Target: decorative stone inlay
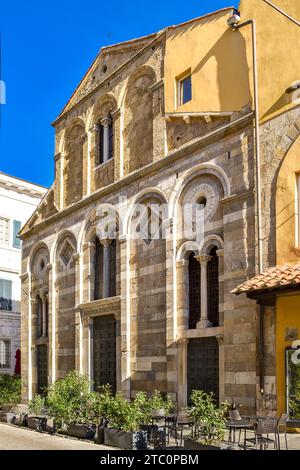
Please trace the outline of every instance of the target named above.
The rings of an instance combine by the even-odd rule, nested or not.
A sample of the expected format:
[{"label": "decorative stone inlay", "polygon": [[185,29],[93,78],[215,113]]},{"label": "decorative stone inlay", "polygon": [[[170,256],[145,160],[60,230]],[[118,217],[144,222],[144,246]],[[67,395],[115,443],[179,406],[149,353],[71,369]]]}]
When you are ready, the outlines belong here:
[{"label": "decorative stone inlay", "polygon": [[66,267],[67,267],[69,263],[74,252],[74,248],[73,247],[67,239],[64,243],[62,250],[61,249],[60,257]]},{"label": "decorative stone inlay", "polygon": [[48,267],[49,259],[48,252],[46,248],[41,248],[38,252],[35,257],[34,268],[34,274],[37,279],[41,280],[45,277]]},{"label": "decorative stone inlay", "polygon": [[212,217],[216,210],[217,210],[220,198],[218,188],[216,188],[211,184],[205,183],[199,184],[195,183],[186,193],[184,197],[183,204],[197,204],[201,198],[206,198],[206,203],[204,211],[204,219],[207,220]]}]

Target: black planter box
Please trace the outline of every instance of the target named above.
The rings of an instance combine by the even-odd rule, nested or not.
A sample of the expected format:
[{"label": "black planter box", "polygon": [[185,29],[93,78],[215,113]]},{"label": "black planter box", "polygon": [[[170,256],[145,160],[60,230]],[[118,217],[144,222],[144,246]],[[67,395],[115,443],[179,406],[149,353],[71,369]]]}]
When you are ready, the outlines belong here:
[{"label": "black planter box", "polygon": [[47,417],[33,416],[27,416],[27,425],[29,429],[38,430],[36,431],[43,432],[47,430]]},{"label": "black planter box", "polygon": [[143,450],[147,449],[147,431],[128,432],[109,428],[104,428],[104,444],[110,446],[128,450]]},{"label": "black planter box", "polygon": [[13,423],[16,418],[16,413],[10,412],[8,412],[0,411],[0,422],[9,423]]},{"label": "black planter box", "polygon": [[85,424],[71,424],[67,426],[67,434],[72,437],[74,437],[80,439],[94,439],[96,432],[96,427],[95,425]]},{"label": "black planter box", "polygon": [[221,450],[221,446],[215,445],[208,445],[197,442],[191,439],[184,439],[184,449],[189,450],[197,450],[201,451],[210,450]]}]

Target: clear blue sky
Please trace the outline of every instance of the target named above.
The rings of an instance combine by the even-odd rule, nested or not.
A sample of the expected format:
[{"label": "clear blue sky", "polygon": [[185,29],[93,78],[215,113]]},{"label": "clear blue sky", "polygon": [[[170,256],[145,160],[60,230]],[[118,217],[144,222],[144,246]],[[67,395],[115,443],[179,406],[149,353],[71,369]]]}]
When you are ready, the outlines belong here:
[{"label": "clear blue sky", "polygon": [[0,28],[2,40],[2,80],[6,82],[7,94],[7,104],[1,106],[0,151],[0,170],[13,175],[44,185],[49,186],[53,180],[54,129],[49,124],[55,119],[95,57],[100,47],[155,32],[166,26],[182,22],[220,8],[237,4],[236,0],[154,0],[150,1],[90,0],[85,1],[73,0],[55,0],[43,2],[36,0],[2,1],[0,13]]}]

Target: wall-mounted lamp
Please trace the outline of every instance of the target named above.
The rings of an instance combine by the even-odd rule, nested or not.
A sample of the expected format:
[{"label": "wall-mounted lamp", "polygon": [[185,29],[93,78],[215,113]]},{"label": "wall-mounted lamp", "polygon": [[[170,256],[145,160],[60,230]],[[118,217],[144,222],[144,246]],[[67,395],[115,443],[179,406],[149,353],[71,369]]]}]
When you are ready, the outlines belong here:
[{"label": "wall-mounted lamp", "polygon": [[234,9],[232,15],[227,21],[228,26],[234,27],[239,23],[241,19],[240,15],[240,11],[236,9]]},{"label": "wall-mounted lamp", "polygon": [[300,80],[296,80],[289,88],[287,88],[286,92],[289,96],[290,100],[290,102],[296,104],[300,103]]}]

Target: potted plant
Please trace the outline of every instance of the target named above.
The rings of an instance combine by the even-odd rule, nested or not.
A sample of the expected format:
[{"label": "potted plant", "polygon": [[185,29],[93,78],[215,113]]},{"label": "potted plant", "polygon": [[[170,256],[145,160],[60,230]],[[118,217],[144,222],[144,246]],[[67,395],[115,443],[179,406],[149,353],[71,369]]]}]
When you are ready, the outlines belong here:
[{"label": "potted plant", "polygon": [[195,422],[197,426],[195,436],[184,439],[184,448],[188,450],[221,450],[221,444],[224,438],[226,427],[226,415],[228,408],[228,403],[222,404],[221,408],[218,408],[212,393],[205,393],[204,391],[196,390],[191,393],[191,399],[192,405],[189,409],[189,414]]},{"label": "potted plant", "polygon": [[45,401],[44,397],[40,395],[35,395],[33,399],[29,401],[28,408],[30,414],[27,417],[27,424],[29,428],[42,432],[42,431],[46,431],[47,427],[47,416],[45,416],[46,412]]},{"label": "potted plant", "polygon": [[135,450],[142,450],[147,449],[147,432],[141,429],[144,417],[137,403],[127,401],[121,393],[119,393],[115,396],[111,396],[106,405],[105,417],[109,426],[104,428],[104,443],[107,445],[124,449]]},{"label": "potted plant", "polygon": [[107,427],[107,412],[112,396],[111,386],[108,384],[98,388],[98,392],[93,395],[95,396],[94,405],[95,409],[94,414],[97,419],[98,423],[97,428],[97,434],[94,441],[98,444],[104,444],[104,428]]},{"label": "potted plant", "polygon": [[1,375],[0,378],[0,421],[5,422],[11,423],[15,422],[17,418],[17,414],[15,412],[16,406],[20,403],[21,399],[21,380],[19,376]]},{"label": "potted plant", "polygon": [[156,390],[155,390],[151,397],[149,401],[149,405],[151,410],[151,415],[157,417],[163,417],[167,415],[171,410],[173,408],[173,404],[171,398],[167,395],[168,396],[163,396],[163,395],[160,391]]},{"label": "potted plant", "polygon": [[87,377],[76,371],[72,371],[64,378],[58,381],[49,389],[47,402],[50,415],[54,418],[55,425],[60,432],[66,429],[67,434],[73,437],[85,439],[91,439],[95,438],[97,417],[95,414],[95,393],[90,391],[90,382]]}]

